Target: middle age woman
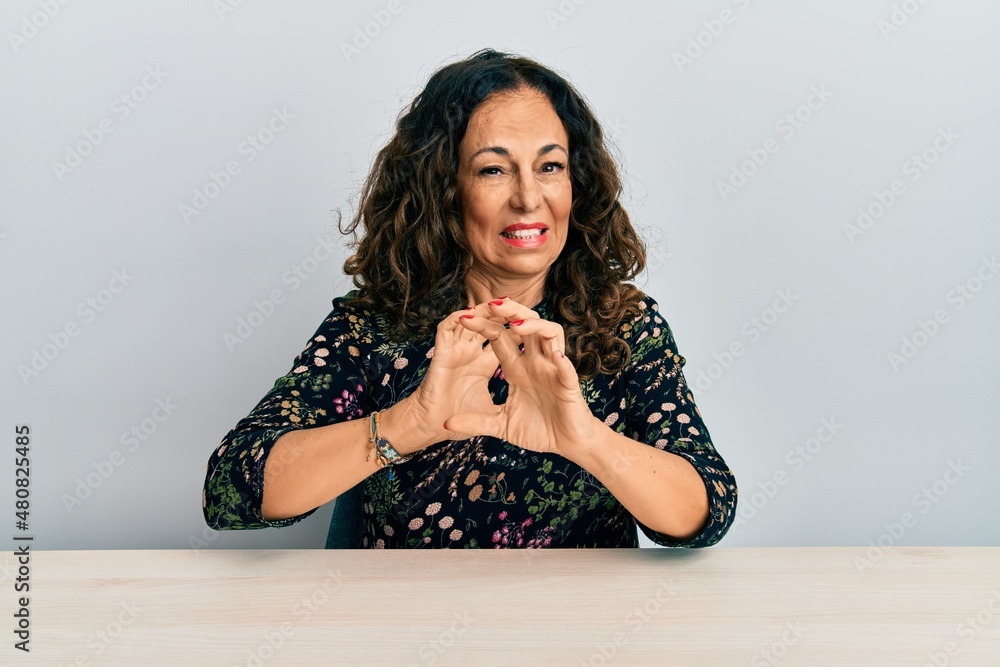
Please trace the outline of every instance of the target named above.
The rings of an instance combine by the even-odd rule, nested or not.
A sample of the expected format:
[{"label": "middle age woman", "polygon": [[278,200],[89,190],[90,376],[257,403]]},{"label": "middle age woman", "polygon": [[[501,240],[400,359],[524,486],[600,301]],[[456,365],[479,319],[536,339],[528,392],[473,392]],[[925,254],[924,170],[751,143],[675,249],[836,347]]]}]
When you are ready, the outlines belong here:
[{"label": "middle age woman", "polygon": [[737,496],[735,478],[714,446],[681,370],[685,362],[655,301],[629,282],[644,268],[644,248],[619,200],[621,183],[598,122],[582,96],[561,76],[533,60],[487,49],[439,69],[400,117],[394,136],[377,156],[349,232],[363,231],[354,255],[344,264],[357,289],[333,300],[333,309],[282,378],[226,437],[209,461],[204,498],[205,521],[217,529],[278,528],[301,520],[333,498],[359,497],[348,546],[381,548],[458,547],[636,547],[637,527],[660,546],[705,547],[719,542],[733,521]]}]

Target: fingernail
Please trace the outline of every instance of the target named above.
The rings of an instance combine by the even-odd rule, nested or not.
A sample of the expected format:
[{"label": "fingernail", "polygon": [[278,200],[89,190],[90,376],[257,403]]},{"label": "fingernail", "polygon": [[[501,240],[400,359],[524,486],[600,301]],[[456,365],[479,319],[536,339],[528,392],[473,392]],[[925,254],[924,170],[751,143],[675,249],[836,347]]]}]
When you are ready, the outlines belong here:
[{"label": "fingernail", "polygon": [[564,358],[565,356],[563,352],[558,350],[560,358]]},{"label": "fingernail", "polygon": [[472,319],[475,317],[472,315],[462,315],[461,314],[460,319]]},{"label": "fingernail", "polygon": [[506,296],[507,295],[499,297],[500,300],[503,300],[508,298],[510,297]]},{"label": "fingernail", "polygon": [[503,305],[503,301],[501,300],[494,300],[490,302],[489,301],[490,305],[495,305],[500,306],[498,305]]},{"label": "fingernail", "polygon": [[525,320],[521,319],[523,320],[515,320],[510,322],[510,325],[515,326],[519,326],[523,324]]},{"label": "fingernail", "polygon": [[468,307],[464,310],[474,310],[475,307],[474,306],[472,307]]}]

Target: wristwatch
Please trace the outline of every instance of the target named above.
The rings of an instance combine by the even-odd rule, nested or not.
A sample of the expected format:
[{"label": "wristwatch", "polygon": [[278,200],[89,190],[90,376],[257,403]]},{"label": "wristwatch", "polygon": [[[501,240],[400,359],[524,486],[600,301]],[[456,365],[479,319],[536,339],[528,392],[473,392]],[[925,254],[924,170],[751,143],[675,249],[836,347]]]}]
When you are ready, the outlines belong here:
[{"label": "wristwatch", "polygon": [[380,411],[374,411],[370,417],[370,443],[372,447],[369,451],[366,461],[370,461],[373,451],[376,456],[376,460],[380,467],[406,462],[412,458],[412,454],[408,455],[402,455],[394,448],[388,440],[381,435],[379,431],[380,419]]}]

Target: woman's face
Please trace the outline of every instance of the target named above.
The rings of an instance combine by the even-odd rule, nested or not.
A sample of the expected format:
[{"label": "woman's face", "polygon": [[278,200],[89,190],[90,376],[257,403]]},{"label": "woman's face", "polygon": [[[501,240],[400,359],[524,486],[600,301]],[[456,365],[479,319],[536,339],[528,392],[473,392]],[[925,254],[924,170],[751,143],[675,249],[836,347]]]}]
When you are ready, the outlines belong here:
[{"label": "woman's face", "polygon": [[474,259],[471,273],[490,283],[512,284],[542,280],[565,246],[568,231],[572,192],[569,170],[568,135],[554,108],[545,95],[532,89],[490,96],[474,110],[460,146],[457,180],[464,230]]}]

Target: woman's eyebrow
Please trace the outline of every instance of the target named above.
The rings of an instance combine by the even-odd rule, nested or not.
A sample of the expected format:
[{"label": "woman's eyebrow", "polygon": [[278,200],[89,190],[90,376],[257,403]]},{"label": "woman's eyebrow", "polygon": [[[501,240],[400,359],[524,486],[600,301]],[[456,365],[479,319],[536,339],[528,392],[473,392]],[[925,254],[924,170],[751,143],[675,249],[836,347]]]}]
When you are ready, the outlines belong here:
[{"label": "woman's eyebrow", "polygon": [[[491,152],[506,157],[510,157],[510,153],[506,148],[499,146],[491,146],[482,148],[473,153],[469,159],[471,160],[484,153]],[[555,150],[560,150],[568,155],[568,151],[561,145],[557,143],[552,143],[542,147],[538,152],[538,156],[541,156]]]}]

